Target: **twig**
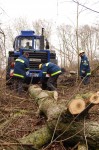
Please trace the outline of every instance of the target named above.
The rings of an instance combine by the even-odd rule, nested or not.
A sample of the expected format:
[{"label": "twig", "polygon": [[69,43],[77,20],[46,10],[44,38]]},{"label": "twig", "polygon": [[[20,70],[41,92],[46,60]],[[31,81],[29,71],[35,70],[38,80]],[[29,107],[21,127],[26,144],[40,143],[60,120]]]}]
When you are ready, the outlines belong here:
[{"label": "twig", "polygon": [[66,150],[61,140],[60,143],[62,147],[63,150]]},{"label": "twig", "polygon": [[85,126],[85,116],[84,118],[84,134],[86,145],[87,150],[88,150],[88,146],[87,137],[86,139],[87,135],[86,137]]},{"label": "twig", "polygon": [[52,143],[54,137],[57,127],[60,117],[62,113],[61,111],[60,114],[58,117],[54,130],[50,144],[51,143]]},{"label": "twig", "polygon": [[10,143],[6,142],[4,143],[0,143],[0,145],[4,146],[15,145],[20,145],[23,146],[21,145],[28,146],[33,146],[33,144],[25,143],[27,144],[19,143]]},{"label": "twig", "polygon": [[81,143],[79,142],[70,150],[73,150],[78,147],[78,145]]},{"label": "twig", "polygon": [[68,140],[72,138],[82,131],[83,131],[84,128],[83,128],[77,132],[73,135],[63,140],[60,140],[63,142]]}]

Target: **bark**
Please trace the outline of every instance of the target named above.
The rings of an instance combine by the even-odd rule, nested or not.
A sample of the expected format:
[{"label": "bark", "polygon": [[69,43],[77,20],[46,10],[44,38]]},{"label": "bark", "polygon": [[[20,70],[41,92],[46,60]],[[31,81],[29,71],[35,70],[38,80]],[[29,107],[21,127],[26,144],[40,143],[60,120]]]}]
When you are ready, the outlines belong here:
[{"label": "bark", "polygon": [[42,127],[42,128],[38,130],[33,133],[29,134],[28,136],[24,137],[21,139],[19,139],[19,142],[23,144],[29,144],[27,145],[31,144],[30,145],[32,144],[32,147],[36,149],[40,149],[41,147],[49,142],[50,142],[52,135],[52,133],[50,129],[46,126],[44,127]]},{"label": "bark", "polygon": [[[93,147],[99,147],[99,122],[92,121],[86,120],[85,124],[83,121],[75,121],[71,123],[68,122],[68,123],[59,122],[58,126],[57,124],[56,132],[55,132],[58,137],[58,138],[55,139],[59,140],[67,142],[65,141],[67,141],[76,143],[84,141],[88,140],[87,141],[88,145],[92,146]],[[50,123],[49,122],[49,127],[52,131],[54,130],[56,126],[56,122],[54,121]]]},{"label": "bark", "polygon": [[64,105],[61,105],[57,103],[58,93],[55,91],[45,91],[40,88],[36,85],[32,86],[29,87],[29,92],[32,97],[35,98],[36,102],[38,103],[39,109],[39,113],[41,113],[45,114],[46,118],[47,116],[48,121],[55,119],[56,119],[61,115],[65,113],[66,113],[67,109],[68,108]]},{"label": "bark", "polygon": [[48,119],[48,120],[57,119],[58,117],[58,116],[68,113],[68,112],[74,115],[77,114],[81,113],[85,108],[86,107],[86,103],[84,99],[80,96],[76,96],[76,97],[70,100],[67,100],[67,102],[63,104],[58,104],[57,101],[58,97],[58,93],[55,91],[45,91],[41,89],[41,88],[37,86],[39,85],[34,85],[29,87],[29,92],[32,97],[36,99],[34,100],[38,103],[39,107],[39,111],[44,113]]},{"label": "bark", "polygon": [[84,123],[80,121],[81,122],[73,122],[70,126],[70,123],[66,123],[60,122],[59,123],[56,129],[56,131],[55,128],[56,124],[56,121],[52,121],[48,123],[48,126],[42,127],[44,128],[38,130],[33,133],[32,133],[27,136],[20,139],[20,142],[23,144],[28,144],[33,145],[33,148],[38,149],[42,147],[44,145],[51,141],[53,134],[52,134],[55,129],[55,138],[54,138],[53,142],[57,140],[59,140],[67,142],[67,143],[73,141],[71,142],[76,143],[80,142],[85,141],[85,136],[88,144],[89,145],[90,145],[94,148],[99,148],[99,122],[94,122],[87,120],[86,121],[84,126]]},{"label": "bark", "polygon": [[70,114],[74,115],[81,114],[78,116],[83,116],[88,114],[88,112],[91,108],[92,107],[96,104],[99,104],[99,91],[95,92],[91,92],[79,95],[79,94],[75,96],[70,100],[68,100],[63,104],[59,104],[58,101],[58,93],[55,91],[45,91],[41,89],[38,85],[34,85],[29,87],[29,91],[30,95],[34,98],[37,103],[38,103],[39,109],[38,113],[42,113],[46,116],[49,121],[55,119],[59,119],[57,118],[65,115],[63,114]]}]

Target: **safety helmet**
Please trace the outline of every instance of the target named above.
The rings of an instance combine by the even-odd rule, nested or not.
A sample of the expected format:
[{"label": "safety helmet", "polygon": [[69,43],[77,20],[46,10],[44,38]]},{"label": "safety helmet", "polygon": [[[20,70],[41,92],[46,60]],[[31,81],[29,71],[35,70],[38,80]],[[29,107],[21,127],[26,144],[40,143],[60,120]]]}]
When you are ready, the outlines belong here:
[{"label": "safety helmet", "polygon": [[85,51],[84,50],[80,50],[79,53],[79,55],[83,53],[85,53]]},{"label": "safety helmet", "polygon": [[43,68],[42,67],[42,64],[39,64],[39,69]]}]

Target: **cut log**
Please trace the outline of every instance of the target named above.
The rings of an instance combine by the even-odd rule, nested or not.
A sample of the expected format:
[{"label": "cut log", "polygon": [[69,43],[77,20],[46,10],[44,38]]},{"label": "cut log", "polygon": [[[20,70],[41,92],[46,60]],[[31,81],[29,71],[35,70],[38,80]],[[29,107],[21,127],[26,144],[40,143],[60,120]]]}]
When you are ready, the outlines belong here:
[{"label": "cut log", "polygon": [[[40,148],[44,145],[48,143],[52,138],[55,135],[56,138],[52,141],[54,142],[55,140],[68,141],[66,142],[71,141],[75,143],[82,142],[84,139],[85,141],[85,135],[86,137],[87,143],[93,147],[99,147],[99,123],[94,121],[95,122],[89,121],[89,120],[84,123],[83,121],[77,121],[69,122],[69,120],[64,123],[64,121],[60,119],[61,120],[58,120],[59,116],[62,114],[62,115],[68,113],[67,108],[68,106],[68,110],[69,110],[75,114],[80,113],[80,110],[82,113],[84,109],[86,105],[86,104],[83,98],[78,96],[71,100],[70,101],[67,106],[63,105],[60,107],[57,102],[54,98],[50,98],[54,96],[49,96],[49,93],[45,91],[44,91],[38,87],[31,86],[29,89],[30,94],[35,98],[34,100],[38,103],[39,107],[40,110],[46,115],[48,119],[47,126],[44,127],[39,130],[34,132],[27,136],[20,139],[20,142],[23,143],[33,144],[33,147],[36,148]],[[54,135],[52,134],[53,132],[54,130]],[[74,110],[73,107],[74,106],[75,109]],[[58,123],[57,124],[57,119],[58,121]],[[78,109],[78,113],[77,110],[75,110]],[[36,92],[37,90],[37,94]]]},{"label": "cut log", "polygon": [[45,91],[40,88],[38,88],[38,85],[34,85],[29,87],[29,91],[30,95],[34,97],[39,106],[39,113],[41,113],[45,114],[45,115],[49,121],[50,120],[57,119],[57,118],[67,111],[67,107],[63,105],[59,105],[57,102],[58,94],[56,91]]},{"label": "cut log", "polygon": [[[97,122],[98,121],[94,121],[86,120],[85,124],[84,125],[83,121],[78,121],[80,122],[76,121],[71,123],[67,122],[69,123],[65,122],[67,123],[59,122],[58,126],[57,124],[56,132],[57,138],[54,139],[59,140],[66,142],[68,142],[72,141],[72,143],[84,142],[85,140],[85,136],[88,144],[89,145],[92,147],[96,147],[94,148],[98,147],[99,149],[99,121]],[[56,122],[54,121],[50,123],[49,124],[49,128],[52,130],[54,130],[56,125]]]},{"label": "cut log", "polygon": [[56,101],[58,98],[58,92],[56,91],[46,91],[48,94],[50,98],[54,98]]},{"label": "cut log", "polygon": [[83,144],[79,144],[78,147],[78,149],[76,150],[88,150],[88,149],[87,145]]},{"label": "cut log", "polygon": [[93,122],[88,120],[87,122],[87,119],[85,125],[83,125],[83,121],[77,122],[73,122],[70,126],[70,123],[66,123],[60,122],[59,123],[56,129],[56,131],[55,129],[56,123],[57,121],[54,121],[48,122],[48,126],[46,126],[33,133],[29,134],[28,136],[24,137],[21,139],[19,139],[19,143],[20,142],[23,144],[28,144],[33,145],[33,148],[38,149],[42,148],[44,145],[51,141],[51,139],[53,135],[53,130],[55,130],[55,139],[54,137],[53,142],[57,140],[59,141],[59,140],[67,142],[67,143],[72,141],[72,143],[77,144],[79,142],[85,141],[85,135],[88,145],[94,148],[99,148],[99,122]]},{"label": "cut log", "polygon": [[79,114],[80,113],[84,110],[86,106],[85,101],[81,98],[82,99],[79,98],[75,98],[77,99],[73,99],[69,102],[68,107],[68,109],[70,113],[76,115],[74,114]]},{"label": "cut log", "polygon": [[49,97],[50,98],[54,98],[56,101],[58,99],[58,95],[57,91],[47,91],[43,90],[45,91],[41,91],[37,97],[40,99]]},{"label": "cut log", "polygon": [[99,91],[97,92],[89,92],[81,95],[77,94],[73,99],[67,101],[67,103],[62,104],[58,104],[56,100],[58,99],[58,93],[55,91],[50,91],[42,90],[38,85],[34,85],[29,87],[29,92],[32,97],[34,97],[37,102],[39,106],[39,112],[44,113],[48,119],[49,120],[55,119],[56,118],[61,115],[65,113],[65,114],[69,112],[70,114],[75,115],[82,113],[83,117],[86,114],[88,114],[88,112],[94,105],[99,103]]},{"label": "cut log", "polygon": [[95,93],[90,97],[89,102],[95,104],[99,104],[99,91]]},{"label": "cut log", "polygon": [[85,102],[82,97],[78,97],[78,96],[74,99],[70,100],[68,103],[62,104],[58,104],[56,100],[58,99],[58,93],[55,91],[47,91],[43,90],[39,87],[37,86],[39,85],[34,85],[29,87],[29,92],[31,96],[35,98],[39,106],[40,113],[41,112],[43,112],[46,116],[49,119],[47,120],[51,120],[57,118],[59,118],[57,117],[61,115],[60,114],[68,113],[67,110],[68,108],[69,112],[69,113],[73,114],[73,115],[81,113],[85,108],[86,106]]},{"label": "cut log", "polygon": [[[67,114],[69,113],[73,115],[76,115],[81,113],[80,117],[81,115],[83,116],[87,115],[89,110],[95,105],[93,104],[97,104],[99,100],[99,92],[90,92],[86,94],[78,95],[77,95],[72,99],[63,104],[58,104],[56,100],[58,99],[58,93],[55,91],[49,91],[43,90],[37,85],[33,85],[29,87],[29,92],[32,97],[34,97],[36,102],[37,102],[39,107],[39,111],[37,112],[45,114],[45,116],[46,116],[48,120],[52,120],[58,118],[58,117],[63,115],[64,113]],[[95,99],[94,103],[92,102],[93,98]]]},{"label": "cut log", "polygon": [[95,92],[89,92],[85,94],[82,94],[82,98],[87,102],[85,103],[91,104],[89,103],[95,104],[99,104],[99,91]]},{"label": "cut log", "polygon": [[29,92],[31,96],[35,98],[39,95],[42,90],[38,85],[34,85],[29,87]]},{"label": "cut log", "polygon": [[29,144],[27,145],[31,144],[30,145],[32,144],[32,147],[36,149],[40,149],[41,147],[49,142],[50,142],[52,135],[52,133],[50,129],[46,126],[44,127],[42,127],[42,128],[38,130],[33,133],[29,134],[28,136],[24,137],[21,139],[19,139],[19,142],[23,144]]},{"label": "cut log", "polygon": [[42,90],[38,85],[34,85],[29,87],[29,92],[32,97],[40,99],[48,97],[50,98],[54,98],[56,101],[58,98],[58,92],[56,91],[52,91]]}]

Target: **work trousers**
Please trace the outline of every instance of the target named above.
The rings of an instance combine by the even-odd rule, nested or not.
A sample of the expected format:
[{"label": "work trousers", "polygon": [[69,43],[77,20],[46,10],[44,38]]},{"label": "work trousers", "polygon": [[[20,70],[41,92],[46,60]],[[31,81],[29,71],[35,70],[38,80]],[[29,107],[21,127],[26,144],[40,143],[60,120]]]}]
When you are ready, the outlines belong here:
[{"label": "work trousers", "polygon": [[58,74],[53,76],[52,76],[47,79],[43,80],[42,83],[42,89],[46,90],[53,91],[57,90],[57,80],[60,74]]},{"label": "work trousers", "polygon": [[24,79],[22,78],[17,77],[13,77],[14,81],[13,86],[15,91],[19,93],[20,95],[23,90]]},{"label": "work trousers", "polygon": [[90,83],[90,76],[85,76],[81,77],[83,84],[86,85]]}]

